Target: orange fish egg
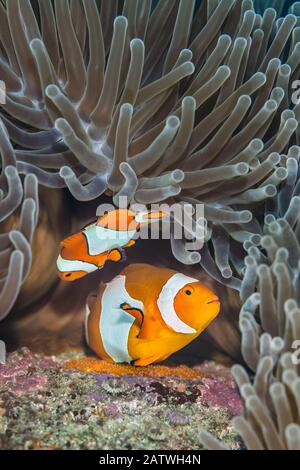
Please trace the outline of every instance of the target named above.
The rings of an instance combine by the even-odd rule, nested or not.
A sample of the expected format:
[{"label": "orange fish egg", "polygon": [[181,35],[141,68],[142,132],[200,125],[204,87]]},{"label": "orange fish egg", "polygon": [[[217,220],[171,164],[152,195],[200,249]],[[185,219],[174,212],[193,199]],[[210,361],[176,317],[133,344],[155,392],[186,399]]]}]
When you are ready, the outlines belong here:
[{"label": "orange fish egg", "polygon": [[211,322],[218,314],[220,310],[220,302],[217,296],[207,287],[195,279],[169,269],[159,268],[144,264],[133,264],[123,270],[121,274],[107,284],[101,283],[97,294],[89,296],[87,304],[86,321],[86,338],[89,345],[96,354],[103,359],[118,363],[128,363],[140,366],[162,361],[194,340]]}]

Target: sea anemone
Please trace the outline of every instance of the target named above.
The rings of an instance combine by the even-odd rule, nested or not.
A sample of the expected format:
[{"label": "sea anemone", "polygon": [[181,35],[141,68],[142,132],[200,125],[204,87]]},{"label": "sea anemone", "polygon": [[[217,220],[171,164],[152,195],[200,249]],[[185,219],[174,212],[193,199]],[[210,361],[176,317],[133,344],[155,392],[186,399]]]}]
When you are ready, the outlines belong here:
[{"label": "sea anemone", "polygon": [[[234,418],[233,425],[235,429],[241,436],[248,449],[255,450],[270,450],[279,449],[300,450],[300,372],[298,352],[300,344],[300,293],[299,289],[300,277],[300,215],[299,154],[295,155],[287,160],[287,178],[280,186],[278,194],[265,204],[265,214],[262,235],[255,234],[244,245],[248,255],[245,259],[246,268],[240,293],[241,297],[244,302],[239,317],[239,321],[242,338],[241,343],[241,352],[249,372],[240,365],[233,366],[232,372],[244,401],[244,415]],[[225,448],[205,431],[200,434],[203,444],[209,448]]]},{"label": "sea anemone", "polygon": [[[291,143],[298,143],[298,107],[291,110],[291,80],[296,78],[299,61],[296,18],[291,14],[276,22],[276,11],[267,8],[262,17],[254,12],[252,0],[238,1],[202,2],[194,13],[195,1],[159,1],[155,7],[148,1],[125,1],[120,11],[117,2],[73,1],[46,1],[13,0],[0,3],[1,29],[1,71],[5,80],[7,95],[1,114],[2,179],[3,195],[5,200],[13,177],[21,187],[20,175],[29,175],[48,188],[68,188],[75,199],[82,201],[98,199],[104,193],[111,194],[117,205],[122,194],[130,202],[150,203],[173,200],[205,205],[205,216],[208,223],[206,242],[201,254],[185,250],[184,241],[172,240],[172,249],[176,258],[187,264],[200,263],[217,280],[239,289],[240,281],[237,276],[243,268],[243,251],[241,244],[257,224],[248,208],[275,194],[283,172],[283,163],[278,154],[287,151]],[[9,204],[9,213],[19,201]],[[10,286],[21,282],[10,278]]]}]

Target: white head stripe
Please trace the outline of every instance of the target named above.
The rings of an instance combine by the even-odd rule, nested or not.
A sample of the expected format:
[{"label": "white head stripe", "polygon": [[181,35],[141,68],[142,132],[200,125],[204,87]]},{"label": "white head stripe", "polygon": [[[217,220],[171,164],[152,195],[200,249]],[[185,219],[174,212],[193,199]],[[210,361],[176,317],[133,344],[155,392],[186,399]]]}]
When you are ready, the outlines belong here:
[{"label": "white head stripe", "polygon": [[135,236],[136,232],[135,230],[129,231],[122,231],[114,230],[99,226],[95,224],[86,228],[83,232],[86,238],[88,246],[88,251],[91,256],[96,255],[109,251],[115,248],[119,248],[125,245]]},{"label": "white head stripe", "polygon": [[102,296],[101,305],[101,312],[99,328],[104,348],[107,354],[116,362],[126,362],[130,363],[133,359],[129,354],[128,349],[128,338],[131,327],[135,321],[134,317],[119,307],[123,303],[127,303],[133,307],[143,310],[143,303],[140,301],[132,298],[127,291],[125,285],[125,276],[119,275],[110,282],[107,285]]},{"label": "white head stripe", "polygon": [[78,260],[70,260],[64,259],[60,254],[57,260],[57,267],[60,272],[72,272],[83,271],[89,273],[90,273],[98,269],[97,266],[91,263],[86,262]]},{"label": "white head stripe", "polygon": [[198,282],[198,280],[191,278],[180,273],[175,273],[166,283],[163,287],[161,291],[157,301],[157,305],[161,313],[163,319],[166,324],[175,331],[179,333],[192,334],[196,333],[196,330],[192,328],[181,320],[177,315],[174,306],[174,301],[175,297],[180,290],[186,285],[190,283]]}]

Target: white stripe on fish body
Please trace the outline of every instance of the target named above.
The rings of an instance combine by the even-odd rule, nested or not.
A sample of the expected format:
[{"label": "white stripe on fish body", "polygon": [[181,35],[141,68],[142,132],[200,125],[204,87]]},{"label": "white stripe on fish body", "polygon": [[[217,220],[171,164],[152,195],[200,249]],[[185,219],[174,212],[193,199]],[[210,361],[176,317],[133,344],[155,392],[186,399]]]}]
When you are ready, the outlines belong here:
[{"label": "white stripe on fish body", "polygon": [[127,231],[123,231],[113,230],[103,227],[94,224],[94,225],[87,227],[83,232],[87,240],[88,247],[88,251],[90,255],[98,255],[116,248],[120,248],[124,246],[135,236],[136,232],[135,230]]},{"label": "white stripe on fish body", "polygon": [[120,305],[124,303],[129,304],[132,308],[136,308],[143,311],[144,306],[142,302],[131,297],[127,291],[125,285],[125,276],[120,275],[107,284],[102,296],[101,303],[101,312],[99,325],[99,329],[102,340],[103,346],[107,354],[116,362],[126,362],[130,363],[133,359],[128,352],[128,339],[130,330],[135,320],[133,316],[122,309]]},{"label": "white stripe on fish body", "polygon": [[181,333],[188,334],[192,334],[196,333],[196,330],[192,328],[181,320],[177,315],[174,306],[174,300],[178,292],[186,285],[190,283],[200,282],[196,279],[191,278],[180,273],[176,273],[169,279],[163,287],[161,291],[157,301],[157,305],[160,311],[162,317],[165,323],[176,332]]},{"label": "white stripe on fish body", "polygon": [[74,272],[83,271],[87,273],[90,273],[95,271],[99,268],[94,264],[78,260],[71,260],[65,259],[60,255],[59,254],[57,261],[57,267],[60,272]]}]

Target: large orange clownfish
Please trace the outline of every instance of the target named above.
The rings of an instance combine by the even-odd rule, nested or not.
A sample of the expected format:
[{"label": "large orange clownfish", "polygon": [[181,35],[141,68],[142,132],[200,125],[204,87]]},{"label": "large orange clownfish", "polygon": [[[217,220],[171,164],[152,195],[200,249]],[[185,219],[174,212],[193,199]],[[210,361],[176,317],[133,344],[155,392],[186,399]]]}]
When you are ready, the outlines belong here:
[{"label": "large orange clownfish", "polygon": [[91,349],[102,359],[118,363],[124,362],[139,366],[145,366],[165,359],[195,339],[211,322],[218,315],[220,308],[219,298],[208,288],[197,280],[169,269],[159,268],[144,264],[134,264],[126,268],[115,278],[107,284],[101,283],[97,295],[90,295],[87,302],[86,323],[86,339]]},{"label": "large orange clownfish", "polygon": [[148,224],[154,221],[160,220],[165,214],[162,212],[135,212],[125,209],[120,209],[107,212],[95,222],[88,225],[78,232],[63,240],[60,244],[60,254],[57,261],[58,276],[65,281],[73,281],[103,267],[106,261],[110,260],[117,262],[121,260],[123,256],[123,249],[135,245],[134,237],[143,224]]}]

